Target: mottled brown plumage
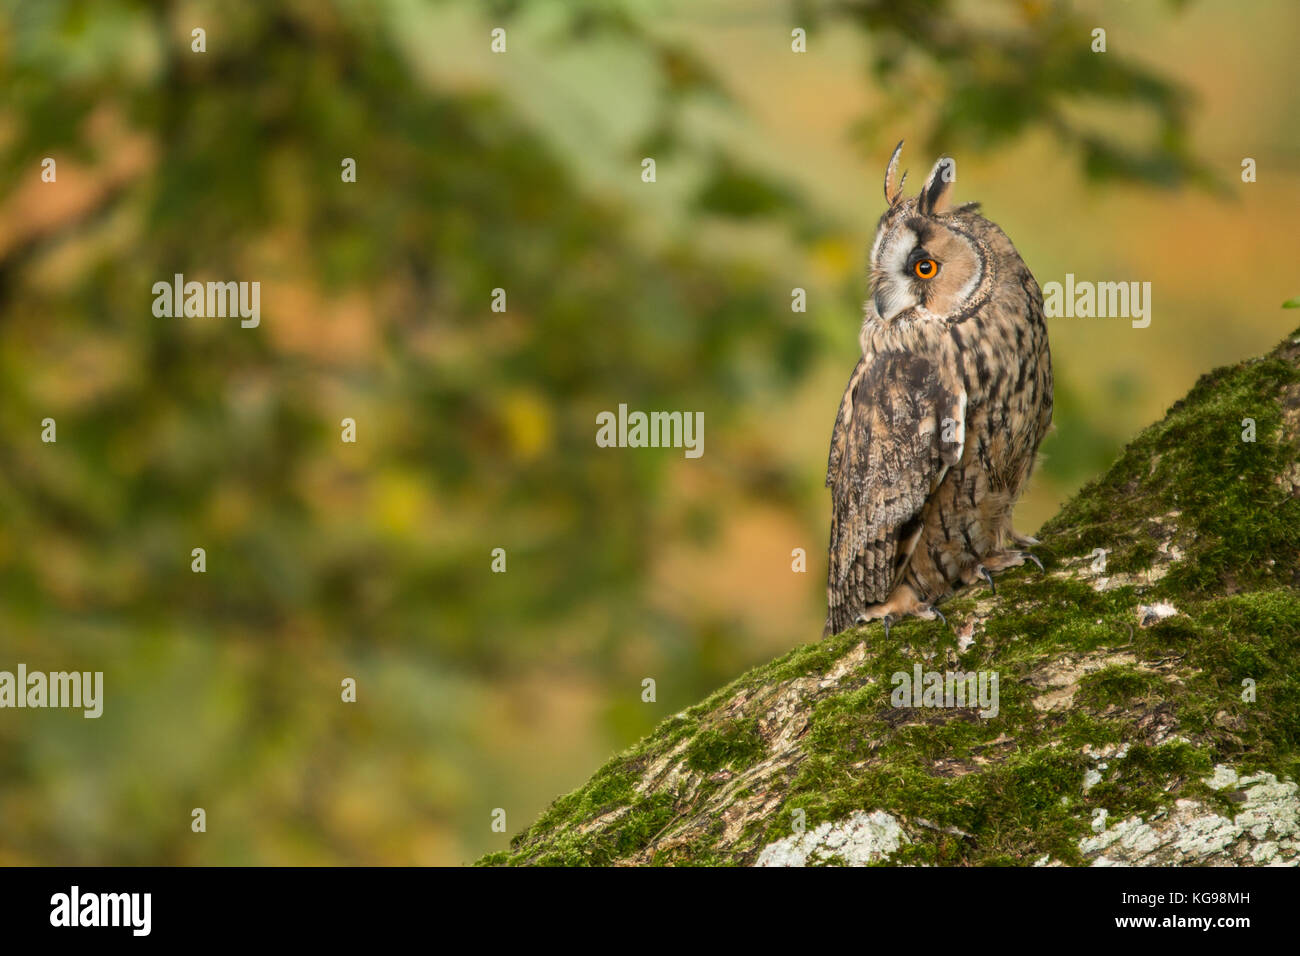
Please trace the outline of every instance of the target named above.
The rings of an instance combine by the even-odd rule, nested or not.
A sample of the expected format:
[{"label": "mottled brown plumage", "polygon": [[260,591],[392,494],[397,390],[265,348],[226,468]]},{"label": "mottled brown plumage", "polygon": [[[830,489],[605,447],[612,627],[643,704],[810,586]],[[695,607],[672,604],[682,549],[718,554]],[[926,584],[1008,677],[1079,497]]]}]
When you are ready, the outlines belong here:
[{"label": "mottled brown plumage", "polygon": [[957,587],[1024,561],[1027,554],[1011,546],[1035,543],[1014,533],[1010,513],[1028,478],[1052,416],[1052,377],[1041,290],[1007,236],[970,204],[950,210],[951,164],[940,159],[917,197],[902,199],[902,181],[896,181],[900,142],[886,172],[885,193],[889,206],[880,221],[871,253],[872,286],[860,337],[862,354],[841,401],[832,436],[827,477],[833,504],[829,554],[827,634],[875,619],[934,615],[933,605]]}]

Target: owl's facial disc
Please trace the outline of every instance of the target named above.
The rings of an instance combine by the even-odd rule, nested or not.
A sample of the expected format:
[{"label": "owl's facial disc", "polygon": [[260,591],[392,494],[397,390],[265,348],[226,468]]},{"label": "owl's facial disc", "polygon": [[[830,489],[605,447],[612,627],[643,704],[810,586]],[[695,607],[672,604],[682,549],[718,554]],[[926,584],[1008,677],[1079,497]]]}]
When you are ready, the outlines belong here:
[{"label": "owl's facial disc", "polygon": [[873,303],[880,318],[888,322],[908,310],[923,308],[934,316],[945,317],[958,313],[979,284],[983,269],[982,258],[968,236],[936,218],[910,216],[879,238],[876,244],[873,266]]}]

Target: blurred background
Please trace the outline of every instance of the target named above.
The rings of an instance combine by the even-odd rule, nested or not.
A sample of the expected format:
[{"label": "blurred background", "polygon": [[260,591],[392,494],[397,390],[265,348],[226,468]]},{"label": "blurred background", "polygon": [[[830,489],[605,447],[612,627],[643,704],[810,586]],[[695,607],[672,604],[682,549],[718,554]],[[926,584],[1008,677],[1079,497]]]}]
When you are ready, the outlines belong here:
[{"label": "blurred background", "polygon": [[[1151,281],[1153,322],[1139,331],[1123,319],[1053,319],[1057,422],[1017,523],[1030,532],[1207,369],[1268,349],[1297,323],[1279,304],[1300,292],[1295,215],[1300,194],[1300,6],[1283,0],[1218,3],[696,0],[453,2],[308,0],[267,3],[1,1],[0,21],[0,670],[103,670],[104,716],[52,710],[0,710],[0,864],[461,864],[496,848],[614,753],[750,666],[821,634],[829,500],[822,484],[832,419],[857,355],[866,250],[881,210],[883,166],[898,139],[915,188],[941,152],[957,157],[956,201],[982,200],[1040,280]],[[704,453],[595,447],[595,415],[618,407],[704,412]],[[261,282],[261,326],[243,330],[236,319],[154,317],[151,286],[172,278]],[[1242,158],[1257,160],[1258,183],[1241,183]],[[191,572],[192,548],[207,549],[207,573]],[[57,444],[41,442],[42,419],[57,420]],[[357,703],[340,701],[343,678],[356,678]],[[506,549],[507,573],[491,573],[492,549]],[[194,807],[206,809],[207,833],[190,832]],[[357,443],[339,441],[345,417],[356,419]],[[807,290],[807,312],[790,311],[794,287]],[[342,159],[356,159],[356,183],[341,181]],[[656,159],[656,182],[642,182],[642,158]],[[495,287],[508,291],[505,313],[490,310]],[[792,572],[793,549],[806,549],[807,573]],[[505,809],[508,833],[492,832],[493,809]],[[43,158],[56,159],[57,181],[41,181]],[[491,52],[492,29],[505,29],[506,52]],[[645,677],[657,681],[657,701],[640,700]]]}]

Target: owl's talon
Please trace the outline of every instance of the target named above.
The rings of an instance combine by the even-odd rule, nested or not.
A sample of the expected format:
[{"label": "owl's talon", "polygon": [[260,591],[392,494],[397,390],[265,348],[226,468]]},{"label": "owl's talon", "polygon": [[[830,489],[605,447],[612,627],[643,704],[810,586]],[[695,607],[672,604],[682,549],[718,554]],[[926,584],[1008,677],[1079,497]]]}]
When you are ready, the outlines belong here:
[{"label": "owl's talon", "polygon": [[890,632],[890,628],[896,619],[891,614],[886,614],[881,619],[883,625],[885,638],[888,639]]},{"label": "owl's talon", "polygon": [[919,609],[918,615],[923,617],[927,614],[931,614],[941,620],[945,626],[949,626],[945,616],[936,608],[932,606],[925,606]]},{"label": "owl's talon", "polygon": [[983,579],[988,585],[993,595],[996,595],[996,589],[992,575],[985,566],[981,564],[976,569],[977,575]]},{"label": "owl's talon", "polygon": [[1021,553],[1028,560],[1033,562],[1038,568],[1041,573],[1045,573],[1045,569],[1040,559],[1031,552],[1026,551]]}]

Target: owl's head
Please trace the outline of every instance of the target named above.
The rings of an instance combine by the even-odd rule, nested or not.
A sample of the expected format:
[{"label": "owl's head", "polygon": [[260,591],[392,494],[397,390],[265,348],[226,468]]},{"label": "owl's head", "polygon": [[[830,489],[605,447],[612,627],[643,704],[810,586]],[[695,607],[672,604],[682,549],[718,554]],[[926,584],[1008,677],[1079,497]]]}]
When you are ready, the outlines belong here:
[{"label": "owl's head", "polygon": [[950,159],[942,158],[936,163],[918,196],[902,198],[906,175],[897,177],[902,141],[892,154],[885,174],[884,189],[888,207],[879,222],[870,255],[871,297],[866,306],[869,320],[873,310],[881,321],[959,320],[983,303],[991,285],[992,256],[985,238],[989,227],[997,228],[977,214],[977,202],[951,209],[950,202],[955,166]]}]

